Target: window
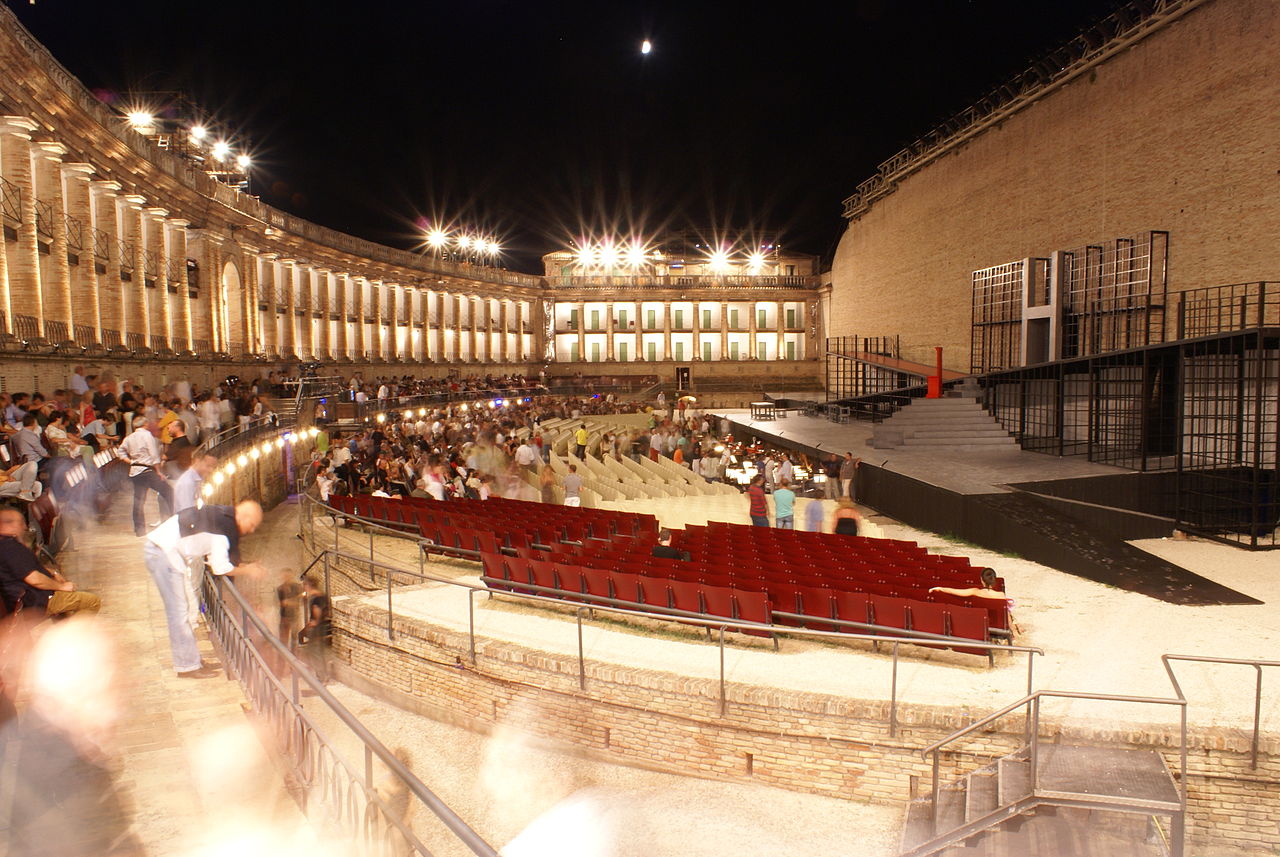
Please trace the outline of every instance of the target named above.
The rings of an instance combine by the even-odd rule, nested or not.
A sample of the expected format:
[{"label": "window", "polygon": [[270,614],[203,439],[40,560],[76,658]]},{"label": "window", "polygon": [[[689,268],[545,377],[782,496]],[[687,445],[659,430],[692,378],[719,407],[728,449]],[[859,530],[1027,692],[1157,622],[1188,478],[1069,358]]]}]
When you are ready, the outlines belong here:
[{"label": "window", "polygon": [[576,308],[569,311],[568,328],[571,330],[577,330],[579,321],[579,312]]},{"label": "window", "polygon": [[735,308],[730,310],[730,328],[735,330],[739,329],[739,310]]},{"label": "window", "polygon": [[702,341],[702,359],[708,362],[712,360],[712,347],[710,341]]},{"label": "window", "polygon": [[591,323],[590,330],[594,331],[598,331],[601,329],[600,322],[600,310],[591,310]]},{"label": "window", "polygon": [[757,309],[757,328],[767,328],[767,310],[763,309]]},{"label": "window", "polygon": [[674,310],[674,327],[677,329],[683,329],[684,326],[683,321],[683,310],[676,309],[678,310]]},{"label": "window", "polygon": [[656,351],[656,343],[650,340],[647,344],[647,361],[653,362],[657,360]]},{"label": "window", "polygon": [[601,350],[599,342],[593,342],[591,345],[591,362],[601,362]]},{"label": "window", "polygon": [[569,344],[569,362],[578,362],[580,358],[578,343],[574,341]]},{"label": "window", "polygon": [[705,330],[709,330],[712,325],[711,317],[712,315],[710,309],[703,309],[702,314],[702,328]]},{"label": "window", "polygon": [[739,342],[735,341],[729,342],[730,355],[730,359],[735,361],[739,359],[740,350],[739,349]]},{"label": "window", "polygon": [[763,342],[758,342],[757,349],[758,350],[757,359],[762,361],[767,360],[767,343]]},{"label": "window", "polygon": [[623,329],[627,329],[627,310],[623,309],[618,312],[617,326]]},{"label": "window", "polygon": [[786,276],[795,276],[796,272],[796,267],[793,263],[789,265],[786,265]]},{"label": "window", "polygon": [[620,342],[618,346],[618,360],[621,362],[629,362],[628,349],[628,342]]},{"label": "window", "polygon": [[786,360],[796,360],[796,345],[795,341],[786,341]]},{"label": "window", "polygon": [[651,330],[656,329],[656,310],[652,309],[647,310],[646,325],[646,329]]},{"label": "window", "polygon": [[674,359],[677,361],[684,361],[684,341],[678,341],[674,343],[675,355]]},{"label": "window", "polygon": [[789,328],[796,328],[796,311],[793,307],[786,310],[786,326]]}]

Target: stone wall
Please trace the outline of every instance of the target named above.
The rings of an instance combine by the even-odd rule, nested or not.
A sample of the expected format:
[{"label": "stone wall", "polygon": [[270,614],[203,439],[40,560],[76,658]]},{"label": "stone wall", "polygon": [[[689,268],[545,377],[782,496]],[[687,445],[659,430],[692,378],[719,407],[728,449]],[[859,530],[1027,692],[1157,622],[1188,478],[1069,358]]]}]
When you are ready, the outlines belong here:
[{"label": "stone wall", "polygon": [[[903,804],[917,788],[927,791],[930,771],[919,749],[965,725],[984,712],[919,705],[900,705],[898,735],[888,735],[888,703],[729,684],[727,713],[720,715],[718,682],[671,673],[587,662],[585,691],[579,688],[578,660],[489,639],[478,640],[476,663],[470,661],[466,634],[412,620],[396,619],[394,640],[387,640],[385,611],[340,598],[335,601],[335,654],[343,680],[403,707],[476,730],[510,728],[567,745],[604,760],[731,782],[757,782],[793,790],[874,802]],[[1249,769],[1248,736],[1230,729],[1197,729],[1192,734],[1189,831],[1196,847],[1270,853],[1280,825],[1280,742],[1268,737],[1258,771]],[[1068,743],[1102,741],[1162,752],[1172,770],[1178,765],[1177,731],[1155,726],[1097,730],[1046,722],[1042,726],[1046,740]],[[943,779],[974,769],[1020,745],[1024,723],[1018,715],[973,738],[944,758]]]},{"label": "stone wall", "polygon": [[830,335],[901,333],[904,357],[932,363],[932,346],[944,346],[946,366],[968,370],[972,270],[1157,229],[1170,231],[1170,288],[1175,290],[1280,277],[1274,238],[1280,231],[1280,174],[1274,153],[1280,136],[1280,5],[1270,0],[1211,0],[908,177],[847,228],[834,258]]}]

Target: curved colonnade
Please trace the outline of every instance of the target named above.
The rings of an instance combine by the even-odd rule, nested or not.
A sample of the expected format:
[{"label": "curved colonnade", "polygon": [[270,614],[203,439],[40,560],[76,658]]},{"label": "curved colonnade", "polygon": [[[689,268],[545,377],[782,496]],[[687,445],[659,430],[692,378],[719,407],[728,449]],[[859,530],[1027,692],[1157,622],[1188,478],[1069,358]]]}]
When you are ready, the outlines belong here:
[{"label": "curved colonnade", "polygon": [[0,155],[0,202],[5,240],[0,241],[0,311],[5,339],[64,353],[174,357],[261,356],[271,359],[512,364],[534,359],[540,277],[446,262],[360,240],[289,215],[214,179],[124,124],[26,32],[7,8],[0,13]]}]

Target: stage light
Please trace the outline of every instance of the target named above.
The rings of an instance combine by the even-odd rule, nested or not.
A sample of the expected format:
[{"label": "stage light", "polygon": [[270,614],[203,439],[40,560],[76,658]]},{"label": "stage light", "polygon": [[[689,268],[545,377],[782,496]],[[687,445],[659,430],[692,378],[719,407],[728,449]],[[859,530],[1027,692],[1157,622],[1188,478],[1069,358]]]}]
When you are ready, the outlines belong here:
[{"label": "stage light", "polygon": [[226,478],[226,477],[222,471],[216,471],[213,475],[212,479],[215,485],[219,486],[223,484]]},{"label": "stage light", "polygon": [[247,466],[249,462],[248,455],[242,454],[237,457],[237,464],[241,469]]},{"label": "stage light", "polygon": [[579,264],[585,267],[593,265],[597,257],[597,252],[595,248],[589,245],[584,245],[578,252],[577,257]]},{"label": "stage light", "polygon": [[708,257],[708,262],[710,267],[713,272],[723,272],[729,268],[729,254],[721,248],[710,253]]},{"label": "stage light", "polygon": [[491,255],[496,255],[500,251],[500,247],[498,243],[494,240],[490,240],[487,245],[486,251]]},{"label": "stage light", "polygon": [[231,146],[225,141],[221,141],[214,142],[211,153],[214,158],[219,161],[225,160],[231,152]]},{"label": "stage light", "polygon": [[385,423],[386,419],[386,414],[382,413],[379,413],[376,418],[376,421],[380,424]]},{"label": "stage light", "polygon": [[619,255],[618,249],[612,244],[606,244],[600,247],[599,255],[600,261],[603,266],[607,268],[612,268],[618,263]]},{"label": "stage light", "polygon": [[275,440],[275,447],[278,449],[283,449],[285,442],[284,438],[280,437]]},{"label": "stage light", "polygon": [[195,125],[190,130],[190,136],[193,141],[200,142],[206,138],[207,134],[207,129],[201,125]]},{"label": "stage light", "polygon": [[154,115],[148,111],[142,110],[135,110],[126,114],[126,118],[130,126],[135,130],[140,130],[151,127],[154,122]]},{"label": "stage light", "polygon": [[224,468],[227,476],[231,476],[234,475],[237,469],[235,462],[228,462]]},{"label": "stage light", "polygon": [[249,457],[253,460],[258,460],[262,454],[260,449],[256,445],[250,449],[249,453]]},{"label": "stage light", "polygon": [[214,486],[211,484],[205,484],[203,487],[201,492],[203,497],[209,498],[213,495],[214,491]]},{"label": "stage light", "polygon": [[759,252],[754,252],[748,256],[748,265],[753,273],[759,273],[765,263],[765,257],[763,253]]},{"label": "stage light", "polygon": [[242,154],[236,157],[236,165],[242,170],[248,170],[252,162],[251,158],[246,154]]},{"label": "stage light", "polygon": [[262,448],[262,452],[264,455],[270,453],[274,445],[274,442],[270,440],[263,442]]},{"label": "stage light", "polygon": [[467,235],[459,235],[457,239],[457,244],[459,248],[464,250],[470,248],[472,244],[472,238]]},{"label": "stage light", "polygon": [[440,250],[448,243],[449,237],[447,233],[437,228],[430,231],[427,236],[427,242],[433,249]]}]

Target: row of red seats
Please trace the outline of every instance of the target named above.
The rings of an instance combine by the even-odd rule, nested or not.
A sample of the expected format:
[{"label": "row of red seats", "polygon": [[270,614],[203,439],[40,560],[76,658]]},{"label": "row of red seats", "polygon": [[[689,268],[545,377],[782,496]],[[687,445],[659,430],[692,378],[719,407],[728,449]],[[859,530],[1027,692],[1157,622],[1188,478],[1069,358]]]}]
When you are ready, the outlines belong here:
[{"label": "row of red seats", "polygon": [[[482,555],[485,583],[495,589],[561,598],[591,604],[586,596],[623,602],[638,609],[672,610],[690,614],[772,624],[797,625],[822,630],[856,633],[871,630],[864,626],[950,636],[986,642],[989,636],[988,615],[985,609],[949,604],[940,604],[905,598],[770,581],[713,582],[657,579],[627,572],[486,553]],[[987,650],[956,646],[955,651],[989,656]],[[806,620],[774,615],[775,611],[806,616]],[[823,619],[855,624],[837,624]]]}]

